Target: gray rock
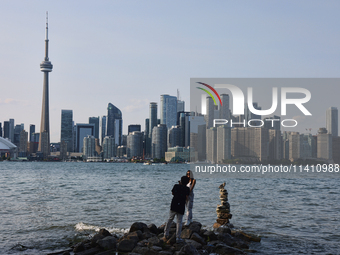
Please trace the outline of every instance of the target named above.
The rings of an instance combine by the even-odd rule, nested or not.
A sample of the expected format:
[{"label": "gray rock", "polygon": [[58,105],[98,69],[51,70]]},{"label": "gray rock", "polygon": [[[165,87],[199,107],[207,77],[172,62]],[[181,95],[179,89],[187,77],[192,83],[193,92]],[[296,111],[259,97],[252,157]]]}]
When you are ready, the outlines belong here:
[{"label": "gray rock", "polygon": [[230,228],[229,228],[225,226],[222,226],[218,228],[215,230],[217,233],[226,233],[231,234],[231,232]]},{"label": "gray rock", "polygon": [[180,255],[199,255],[199,254],[196,248],[193,246],[189,244],[188,244],[184,246],[183,246],[179,252]]},{"label": "gray rock", "polygon": [[225,233],[222,233],[218,234],[218,240],[222,241],[224,243],[229,246],[235,246],[236,244],[235,240],[234,239],[230,234]]},{"label": "gray rock", "polygon": [[136,244],[134,240],[125,239],[123,240],[119,243],[117,247],[118,251],[123,252],[130,252],[135,248]]},{"label": "gray rock", "polygon": [[163,241],[159,239],[157,238],[159,237],[154,236],[156,237],[152,237],[148,239],[148,244],[149,248],[151,246],[161,246],[163,245]]},{"label": "gray rock", "polygon": [[139,246],[135,247],[133,250],[133,253],[136,253],[142,255],[157,255],[158,253],[158,252],[147,247],[137,247]]},{"label": "gray rock", "polygon": [[193,232],[191,229],[188,228],[184,229],[181,233],[181,238],[186,239],[190,239],[191,236]]},{"label": "gray rock", "polygon": [[202,248],[202,244],[199,243],[194,240],[187,239],[189,240],[185,240],[186,243],[191,245],[197,249],[197,250]]},{"label": "gray rock", "polygon": [[115,237],[112,236],[108,236],[104,238],[97,241],[98,246],[105,250],[109,250],[117,248],[116,247],[117,241]]},{"label": "gray rock", "polygon": [[74,253],[79,252],[86,250],[85,249],[85,245],[82,241],[81,243],[76,244],[73,250],[73,252],[76,252]]},{"label": "gray rock", "polygon": [[141,222],[136,222],[132,224],[130,228],[130,232],[129,230],[130,233],[139,230],[143,232],[146,230],[144,229],[148,229],[146,224]]},{"label": "gray rock", "polygon": [[142,233],[139,229],[138,231],[133,231],[135,232],[128,233],[124,239],[134,240],[136,244],[139,240],[143,239],[142,238]]},{"label": "gray rock", "polygon": [[208,230],[204,232],[203,235],[204,236],[206,241],[210,242],[211,241],[217,240],[217,235],[212,231]]},{"label": "gray rock", "polygon": [[171,255],[174,254],[170,251],[161,251],[157,254],[162,255]]},{"label": "gray rock", "polygon": [[191,223],[190,224],[188,228],[192,230],[192,232],[195,232],[199,234],[202,226],[203,225],[199,222],[195,222],[195,221]]},{"label": "gray rock", "polygon": [[100,234],[96,234],[96,236],[95,234],[91,240],[91,246],[94,247],[97,245],[97,241],[101,239],[105,238],[105,236]]},{"label": "gray rock", "polygon": [[158,232],[158,229],[156,225],[155,224],[151,224],[147,226],[151,233],[156,234],[157,236]]},{"label": "gray rock", "polygon": [[100,229],[99,234],[105,236],[105,237],[108,236],[112,236],[112,234],[108,231],[105,229]]},{"label": "gray rock", "polygon": [[158,246],[153,246],[149,249],[151,249],[158,252],[163,250],[162,249],[162,248]]},{"label": "gray rock", "polygon": [[192,234],[190,239],[195,241],[203,245],[207,244],[206,243],[204,239],[197,233],[194,233]]},{"label": "gray rock", "polygon": [[[146,232],[142,234],[142,240],[147,239],[148,239],[155,236],[156,235],[151,232]],[[163,236],[163,234],[159,234],[161,235],[162,238]]]}]

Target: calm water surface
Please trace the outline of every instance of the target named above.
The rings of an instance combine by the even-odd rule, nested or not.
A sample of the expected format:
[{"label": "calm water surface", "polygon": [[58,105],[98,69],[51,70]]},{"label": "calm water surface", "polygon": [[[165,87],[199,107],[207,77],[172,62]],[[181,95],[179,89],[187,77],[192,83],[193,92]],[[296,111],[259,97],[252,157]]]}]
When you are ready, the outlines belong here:
[{"label": "calm water surface", "polygon": [[[68,248],[69,244],[85,238],[101,228],[121,234],[128,230],[132,223],[138,221],[160,225],[166,221],[172,196],[171,191],[172,187],[188,169],[188,165],[151,165],[112,163],[55,163],[32,162],[0,162],[0,194],[1,199],[0,216],[0,254],[43,254]],[[206,228],[211,228],[216,219],[216,207],[219,202],[219,193],[218,186],[225,181],[233,216],[231,223],[247,232],[259,234],[262,238],[261,243],[252,244],[251,249],[257,250],[259,254],[340,254],[340,191],[338,179],[231,179],[199,179],[195,188],[194,219],[201,222]]]}]

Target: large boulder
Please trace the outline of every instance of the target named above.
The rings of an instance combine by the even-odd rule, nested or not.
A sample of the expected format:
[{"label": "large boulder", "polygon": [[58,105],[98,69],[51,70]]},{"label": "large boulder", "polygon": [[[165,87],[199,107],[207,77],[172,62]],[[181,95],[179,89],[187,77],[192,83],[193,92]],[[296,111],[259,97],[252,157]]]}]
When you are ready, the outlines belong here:
[{"label": "large boulder", "polygon": [[181,233],[181,238],[186,239],[190,239],[191,236],[193,232],[191,229],[188,228],[184,229]]},{"label": "large boulder", "polygon": [[119,243],[117,247],[118,251],[123,252],[130,252],[135,248],[136,244],[134,240],[125,239],[123,240]]},{"label": "large boulder", "polygon": [[155,236],[148,239],[148,247],[155,246],[157,246],[161,247],[163,244],[163,240],[161,240],[157,237]]},{"label": "large boulder", "polygon": [[206,243],[204,239],[205,238],[202,238],[198,233],[194,233],[192,234],[190,239],[195,241],[203,245],[207,244]]},{"label": "large boulder", "polygon": [[229,227],[225,226],[220,226],[222,227],[218,227],[215,231],[218,233],[224,233],[231,234],[231,231]]},{"label": "large boulder", "polygon": [[151,224],[147,226],[151,233],[156,234],[154,235],[158,235],[159,231],[158,233],[158,229],[156,225],[155,224]]},{"label": "large boulder", "polygon": [[222,241],[224,243],[229,246],[235,246],[236,244],[235,240],[234,239],[230,234],[226,233],[219,233],[217,237],[218,237],[218,240]]},{"label": "large boulder", "polygon": [[108,231],[105,229],[100,229],[98,234],[102,235],[106,237],[108,236],[112,236],[112,234]]},{"label": "large boulder", "polygon": [[188,245],[184,245],[180,250],[178,254],[181,255],[199,255],[199,253],[195,247],[193,245],[187,244]]},{"label": "large boulder", "polygon": [[199,222],[193,221],[195,222],[189,223],[191,224],[187,227],[191,230],[193,230],[191,231],[199,234],[202,226],[203,225]]},{"label": "large boulder", "polygon": [[132,224],[129,231],[130,233],[133,232],[140,230],[143,234],[145,231],[149,231],[147,225],[144,223],[140,222],[136,222]]},{"label": "large boulder", "polygon": [[108,236],[104,238],[97,241],[98,246],[101,248],[105,250],[111,250],[116,248],[116,245],[117,241],[115,237],[111,236]]}]

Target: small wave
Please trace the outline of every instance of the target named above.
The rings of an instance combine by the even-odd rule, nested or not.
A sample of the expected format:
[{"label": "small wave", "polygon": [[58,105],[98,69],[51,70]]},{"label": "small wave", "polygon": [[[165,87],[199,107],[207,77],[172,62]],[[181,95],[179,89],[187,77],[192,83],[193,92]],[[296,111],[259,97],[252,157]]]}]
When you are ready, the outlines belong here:
[{"label": "small wave", "polygon": [[104,228],[110,232],[111,233],[120,234],[124,234],[129,232],[129,229],[120,228],[110,227],[104,227],[87,224],[80,222],[81,223],[77,223],[75,226],[76,231],[80,231],[78,232],[85,231],[92,231],[99,232],[99,230]]}]

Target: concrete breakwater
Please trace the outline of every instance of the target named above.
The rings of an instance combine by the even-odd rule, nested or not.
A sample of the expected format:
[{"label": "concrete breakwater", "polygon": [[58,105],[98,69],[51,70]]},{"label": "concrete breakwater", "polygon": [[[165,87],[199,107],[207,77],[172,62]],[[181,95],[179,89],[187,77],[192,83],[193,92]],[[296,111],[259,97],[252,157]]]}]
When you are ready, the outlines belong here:
[{"label": "concrete breakwater", "polygon": [[90,239],[81,242],[73,245],[70,249],[54,253],[48,255],[67,255],[71,254],[82,255],[100,255],[117,254],[144,255],[148,254],[153,255],[172,255],[174,254],[179,255],[190,254],[194,255],[213,254],[243,254],[254,251],[249,250],[249,244],[252,242],[260,242],[260,237],[245,233],[239,230],[235,230],[231,224],[221,226],[212,230],[203,229],[201,223],[197,222],[193,222],[188,226],[184,226],[181,236],[185,241],[176,244],[176,236],[175,238],[176,227],[175,223],[172,224],[170,232],[171,237],[166,243],[162,240],[164,233],[164,225],[158,227],[153,224],[147,225],[141,222],[136,222],[131,225],[129,232],[120,237],[110,233],[106,229],[102,229]]}]

